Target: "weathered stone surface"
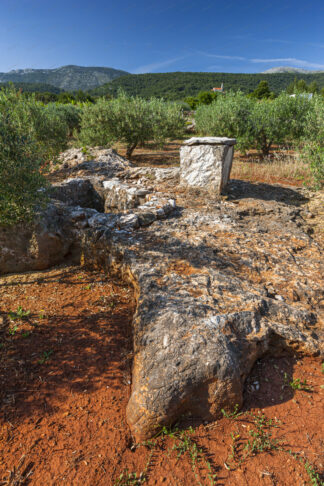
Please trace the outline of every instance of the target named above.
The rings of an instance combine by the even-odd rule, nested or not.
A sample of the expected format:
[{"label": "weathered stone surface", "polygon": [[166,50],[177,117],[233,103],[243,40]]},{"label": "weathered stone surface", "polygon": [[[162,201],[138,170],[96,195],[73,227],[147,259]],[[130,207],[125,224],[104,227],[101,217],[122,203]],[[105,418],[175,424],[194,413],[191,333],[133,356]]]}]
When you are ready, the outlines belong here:
[{"label": "weathered stone surface", "polygon": [[132,209],[136,207],[145,201],[145,197],[150,191],[142,187],[131,186],[131,185],[125,183],[121,183],[119,179],[116,178],[111,180],[105,181],[103,182],[105,202],[105,211],[110,212],[117,209],[122,210]]},{"label": "weathered stone surface", "polygon": [[59,200],[69,205],[75,206],[78,205],[85,208],[92,208],[102,212],[104,208],[104,202],[102,198],[94,188],[92,183],[87,179],[77,178],[73,178],[58,184],[54,184],[50,189],[50,196],[55,199]]},{"label": "weathered stone surface", "polygon": [[180,181],[182,185],[191,187],[204,189],[215,195],[222,193],[229,180],[232,164],[235,139],[224,139],[212,137],[204,137],[202,138],[193,138],[185,141],[180,150]]},{"label": "weathered stone surface", "polygon": [[136,290],[137,307],[134,319],[134,352],[132,392],[127,409],[127,420],[135,437],[139,440],[152,436],[161,425],[174,423],[182,414],[190,414],[207,421],[219,416],[221,408],[232,410],[236,403],[242,404],[244,382],[256,360],[265,354],[276,355],[292,350],[314,354],[323,353],[323,327],[320,306],[323,297],[321,240],[309,236],[309,227],[304,220],[308,193],[304,190],[234,181],[229,185],[227,198],[213,199],[197,192],[194,198],[167,178],[158,183],[158,193],[151,179],[130,169],[121,173],[121,184],[131,185],[129,181],[139,181],[138,189],[152,186],[143,203],[136,207],[105,214],[81,207],[65,207],[64,220],[73,236],[74,245],[82,245],[82,254],[88,264],[95,263],[131,282]]},{"label": "weathered stone surface", "polygon": [[[119,234],[88,234],[85,244],[86,258],[97,260],[111,272],[117,271],[133,282],[139,300],[134,321],[134,354],[132,393],[127,409],[128,422],[137,439],[141,440],[154,434],[159,426],[172,423],[185,413],[209,420],[218,417],[222,408],[230,410],[237,403],[242,404],[244,382],[256,360],[266,354],[280,354],[291,350],[317,354],[322,352],[323,323],[314,312],[323,297],[323,290],[316,276],[320,270],[321,253],[316,242],[311,241],[304,229],[298,202],[292,204],[290,200],[303,202],[303,196],[294,190],[235,182],[231,184],[229,200],[211,203],[202,197],[200,209],[191,208],[185,195],[179,203],[184,209],[173,214],[173,218],[137,230],[135,235]],[[299,250],[293,258],[286,248],[290,246]],[[292,292],[297,292],[301,299],[297,305]]]},{"label": "weathered stone surface", "polygon": [[0,274],[15,272],[22,272],[28,270],[39,270],[44,269],[61,262],[71,248],[74,238],[70,229],[70,223],[67,218],[68,211],[65,208],[58,205],[50,204],[45,212],[37,216],[35,224],[24,224],[11,228],[0,228]]},{"label": "weathered stone surface", "polygon": [[189,145],[187,146],[198,145],[229,145],[231,146],[236,144],[236,139],[232,138],[222,137],[193,137],[189,139],[188,139],[183,142],[183,145]]}]

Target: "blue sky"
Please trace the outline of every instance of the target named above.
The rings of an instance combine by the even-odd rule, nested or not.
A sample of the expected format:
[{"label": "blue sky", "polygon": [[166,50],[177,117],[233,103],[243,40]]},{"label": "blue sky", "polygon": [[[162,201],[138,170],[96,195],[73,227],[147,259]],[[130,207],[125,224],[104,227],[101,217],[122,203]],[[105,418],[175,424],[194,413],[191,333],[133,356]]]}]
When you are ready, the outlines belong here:
[{"label": "blue sky", "polygon": [[285,65],[324,70],[324,0],[274,0],[270,1],[204,0],[136,0],[90,0],[0,0],[0,72],[21,68],[52,68],[70,64],[89,66],[107,66],[121,69],[134,73],[179,71],[260,72],[271,67]]}]

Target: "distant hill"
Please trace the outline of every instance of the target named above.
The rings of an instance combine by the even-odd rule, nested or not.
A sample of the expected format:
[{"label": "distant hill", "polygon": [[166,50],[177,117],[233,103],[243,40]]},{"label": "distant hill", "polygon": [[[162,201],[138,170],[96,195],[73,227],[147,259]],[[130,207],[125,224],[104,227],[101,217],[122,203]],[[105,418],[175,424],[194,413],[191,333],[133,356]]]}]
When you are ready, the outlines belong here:
[{"label": "distant hill", "polygon": [[285,66],[280,66],[282,67],[277,67],[271,68],[263,72],[263,74],[267,74],[286,73],[298,73],[307,74],[320,73],[324,73],[324,70],[311,71],[306,69],[293,67]]},{"label": "distant hill", "polygon": [[[41,83],[30,83],[16,82],[14,83],[13,83],[16,89],[21,90],[28,93],[37,92],[42,93],[47,92],[56,94],[60,94],[63,90],[59,88],[52,85]],[[4,83],[0,82],[0,89],[3,87],[9,87],[12,82]]]},{"label": "distant hill", "polygon": [[69,65],[53,69],[23,69],[13,70],[7,73],[0,73],[0,83],[14,82],[15,83],[37,83],[51,85],[66,91],[82,90],[86,91],[104,84],[120,76],[128,74],[126,71],[118,70],[107,67],[85,67]]},{"label": "distant hill", "polygon": [[246,93],[252,92],[262,80],[267,80],[272,91],[278,93],[287,88],[288,85],[293,82],[295,78],[300,79],[304,79],[308,84],[315,80],[320,88],[324,87],[324,73],[309,73],[305,74],[297,73],[277,73],[265,74],[261,73],[253,74],[219,73],[177,72],[170,73],[138,74],[129,74],[118,78],[109,83],[102,86],[91,91],[92,95],[102,96],[106,94],[116,95],[120,88],[130,95],[137,95],[146,98],[153,96],[160,97],[170,100],[182,100],[186,97],[191,96],[195,96],[201,91],[207,91],[214,87],[220,87],[223,81],[225,91],[232,90],[240,90]]}]

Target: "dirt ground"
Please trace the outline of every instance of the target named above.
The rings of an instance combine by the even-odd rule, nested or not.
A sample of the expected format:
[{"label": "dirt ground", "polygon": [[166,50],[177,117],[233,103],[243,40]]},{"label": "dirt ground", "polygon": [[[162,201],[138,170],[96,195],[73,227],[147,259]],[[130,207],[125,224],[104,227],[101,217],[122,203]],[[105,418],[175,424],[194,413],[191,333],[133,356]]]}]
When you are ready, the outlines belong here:
[{"label": "dirt ground", "polygon": [[257,362],[246,385],[244,412],[206,425],[193,418],[176,425],[172,430],[165,429],[160,436],[143,444],[134,444],[125,419],[125,410],[130,391],[132,352],[131,320],[134,309],[133,290],[101,273],[87,271],[81,267],[61,266],[50,270],[0,277],[1,346],[0,380],[1,386],[0,485],[72,485],[78,486],[143,484],[152,485],[281,485],[298,485],[319,484],[324,462],[323,453],[323,370],[319,359],[297,356],[266,358]]},{"label": "dirt ground", "polygon": [[[274,147],[268,158],[262,159],[256,150],[251,150],[246,154],[241,154],[237,149],[234,153],[234,158],[231,177],[252,182],[262,182],[274,184],[277,183],[287,185],[300,186],[304,183],[311,184],[311,176],[308,165],[298,159],[292,150],[283,150],[278,147]],[[132,156],[132,162],[137,166],[144,166],[165,167],[178,166],[180,162],[179,150],[183,140],[176,140],[167,143],[160,149],[152,144],[147,144],[146,147],[137,147]],[[121,155],[125,156],[126,152],[125,147],[116,144],[116,149]],[[188,135],[188,139],[192,135]]]},{"label": "dirt ground", "polygon": [[[142,444],[135,444],[127,426],[125,410],[130,394],[132,355],[132,337],[131,324],[135,303],[132,289],[100,272],[93,272],[80,267],[62,265],[48,270],[0,277],[0,485],[77,486],[171,485],[176,486],[212,485],[223,486],[295,486],[323,484],[324,458],[323,413],[324,370],[319,358],[288,355],[275,358],[265,358],[257,362],[246,384],[243,410],[206,425],[193,417],[162,431],[159,436]],[[232,177],[262,182],[301,185],[307,175],[300,166],[300,178],[285,168],[280,173],[277,159],[269,171],[269,162],[256,162],[251,154],[245,157],[237,155],[234,163]],[[179,164],[179,142],[174,141],[161,150],[150,147],[135,150],[132,160],[136,165],[167,167]]]}]

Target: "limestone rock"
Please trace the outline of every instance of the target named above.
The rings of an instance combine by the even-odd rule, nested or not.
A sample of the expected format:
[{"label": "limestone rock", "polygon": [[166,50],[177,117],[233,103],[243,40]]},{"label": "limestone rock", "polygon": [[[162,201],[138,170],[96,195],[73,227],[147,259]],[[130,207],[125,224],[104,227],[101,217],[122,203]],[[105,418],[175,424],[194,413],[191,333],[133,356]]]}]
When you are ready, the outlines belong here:
[{"label": "limestone rock", "polygon": [[58,184],[54,184],[50,189],[50,196],[55,199],[59,200],[69,205],[74,206],[78,205],[85,208],[92,208],[102,212],[104,207],[104,202],[97,192],[94,188],[92,183],[87,179],[77,178],[73,178]]},{"label": "limestone rock", "polygon": [[[323,284],[320,280],[322,257],[320,241],[309,237],[307,225],[302,216],[308,197],[303,189],[236,181],[230,182],[227,198],[215,199],[203,194],[193,197],[175,183],[176,178],[165,178],[157,184],[153,178],[131,168],[119,172],[119,180],[109,180],[105,174],[99,181],[95,167],[86,174],[96,191],[118,191],[137,195],[138,199],[120,207],[115,193],[115,210],[104,213],[88,208],[61,203],[52,204],[33,227],[0,232],[0,271],[5,272],[44,268],[61,261],[69,251],[79,251],[86,263],[99,265],[104,269],[131,282],[136,291],[137,305],[133,323],[134,355],[131,396],[127,408],[127,420],[136,439],[141,440],[154,435],[160,426],[172,424],[184,414],[194,415],[204,420],[211,420],[219,416],[222,408],[232,411],[236,403],[242,405],[244,383],[257,359],[265,355],[279,355],[289,350],[314,354],[323,354],[323,327],[320,303],[323,299]],[[229,145],[203,145],[209,149],[231,149]],[[191,150],[202,148],[198,145],[187,145]]]},{"label": "limestone rock", "polygon": [[21,224],[17,226],[6,228],[0,227],[0,274],[44,269],[56,264],[60,263],[70,250],[74,239],[71,230],[69,222],[67,220],[67,213],[64,208],[53,204],[49,204],[46,210],[37,216],[34,224]]},{"label": "limestone rock", "polygon": [[187,186],[204,189],[215,195],[222,193],[229,180],[233,158],[235,139],[220,138],[214,137],[207,137],[197,138],[195,137],[185,141],[180,150],[180,181],[183,186]]}]

